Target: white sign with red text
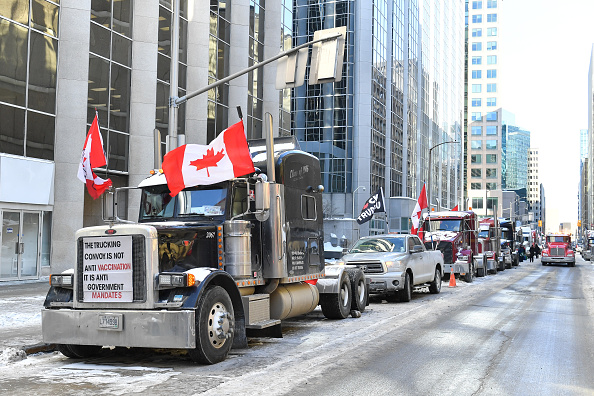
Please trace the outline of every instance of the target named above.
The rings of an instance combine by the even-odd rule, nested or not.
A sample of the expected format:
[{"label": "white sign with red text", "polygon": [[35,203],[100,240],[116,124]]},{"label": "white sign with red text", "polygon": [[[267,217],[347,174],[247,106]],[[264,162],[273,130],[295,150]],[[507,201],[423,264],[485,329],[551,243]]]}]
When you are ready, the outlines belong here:
[{"label": "white sign with red text", "polygon": [[91,237],[83,239],[83,289],[85,302],[133,302],[132,240],[132,236],[118,236],[116,237]]}]

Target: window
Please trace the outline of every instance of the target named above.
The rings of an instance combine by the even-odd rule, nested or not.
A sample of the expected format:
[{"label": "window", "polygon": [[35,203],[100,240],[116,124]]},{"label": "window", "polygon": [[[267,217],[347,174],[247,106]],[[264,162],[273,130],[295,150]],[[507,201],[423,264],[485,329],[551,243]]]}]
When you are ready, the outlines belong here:
[{"label": "window", "polygon": [[472,154],[471,157],[471,163],[476,164],[480,164],[481,162],[481,154]]},{"label": "window", "polygon": [[497,0],[487,0],[487,8],[492,9],[497,8]]},{"label": "window", "polygon": [[490,183],[486,183],[486,189],[489,190],[496,190],[497,188],[497,183],[489,182]]},{"label": "window", "polygon": [[487,85],[487,92],[497,92],[496,83],[490,83],[488,84]]},{"label": "window", "polygon": [[497,135],[497,126],[489,125],[486,128],[486,134],[489,135]]},{"label": "window", "polygon": [[493,28],[487,28],[487,36],[491,37],[496,36],[497,36],[497,28],[495,27]]},{"label": "window", "polygon": [[473,15],[472,18],[472,23],[482,23],[482,14],[477,14],[479,15]]},{"label": "window", "polygon": [[482,57],[480,56],[473,56],[472,59],[472,64],[475,65],[481,65],[482,63]]},{"label": "window", "polygon": [[482,149],[482,141],[480,140],[472,140],[471,143],[471,149]]},{"label": "window", "polygon": [[301,211],[303,219],[308,220],[316,220],[316,204],[314,196],[302,195],[301,198]]},{"label": "window", "polygon": [[480,28],[476,28],[472,29],[472,37],[482,37],[482,29]]},{"label": "window", "polygon": [[480,42],[473,42],[472,45],[472,51],[481,51],[482,49],[482,43]]},{"label": "window", "polygon": [[481,89],[482,85],[480,84],[472,84],[472,92],[475,93],[481,93]]},{"label": "window", "polygon": [[471,130],[471,134],[474,135],[482,135],[482,126],[472,126]]},{"label": "window", "polygon": [[495,149],[497,149],[497,140],[486,140],[486,149],[490,150]]},{"label": "window", "polygon": [[491,70],[487,70],[487,78],[496,78],[497,76],[497,70],[495,69],[489,69]]},{"label": "window", "polygon": [[480,190],[482,187],[482,183],[471,183],[471,189],[474,190]]},{"label": "window", "polygon": [[472,9],[482,9],[482,1],[473,1],[472,4]]},{"label": "window", "polygon": [[496,197],[488,197],[487,200],[487,209],[492,209],[498,205],[498,198]]},{"label": "window", "polygon": [[474,168],[476,169],[471,169],[471,177],[475,178],[479,178],[482,177],[482,169],[478,168]]},{"label": "window", "polygon": [[487,56],[487,64],[497,64],[497,56],[495,55],[490,55],[492,56]]},{"label": "window", "polygon": [[480,107],[481,105],[481,99],[479,98],[473,98],[472,101],[472,107]]},{"label": "window", "polygon": [[472,78],[475,79],[480,79],[482,76],[481,70],[473,70],[472,73]]},{"label": "window", "polygon": [[496,178],[497,176],[497,169],[495,168],[487,168],[486,171],[486,177],[489,178]]},{"label": "window", "polygon": [[489,41],[491,42],[487,42],[487,50],[496,50],[497,48],[497,41]]},{"label": "window", "polygon": [[497,22],[497,14],[487,14],[487,22]]},{"label": "window", "polygon": [[496,98],[487,98],[487,106],[494,107],[492,106],[496,106]]},{"label": "window", "polygon": [[487,121],[497,121],[498,117],[497,118],[497,113],[496,111],[494,112],[488,112],[486,116]]},{"label": "window", "polygon": [[483,198],[472,198],[472,207],[476,209],[482,209],[483,207]]},{"label": "window", "polygon": [[481,121],[482,119],[481,113],[479,112],[472,112],[472,121]]}]

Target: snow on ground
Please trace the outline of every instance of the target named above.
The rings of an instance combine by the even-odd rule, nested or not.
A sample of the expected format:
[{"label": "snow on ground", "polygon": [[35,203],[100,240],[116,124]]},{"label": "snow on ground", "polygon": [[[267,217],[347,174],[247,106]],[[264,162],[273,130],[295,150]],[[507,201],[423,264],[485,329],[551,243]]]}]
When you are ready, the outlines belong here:
[{"label": "snow on ground", "polygon": [[41,310],[46,296],[31,296],[29,297],[14,297],[10,299],[0,299],[0,331],[6,329],[13,329],[23,327],[41,326]]}]

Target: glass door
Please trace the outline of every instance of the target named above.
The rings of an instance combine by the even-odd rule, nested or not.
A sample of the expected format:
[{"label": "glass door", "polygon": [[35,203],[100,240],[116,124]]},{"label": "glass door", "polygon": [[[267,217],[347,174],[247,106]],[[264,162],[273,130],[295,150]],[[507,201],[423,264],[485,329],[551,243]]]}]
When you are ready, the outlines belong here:
[{"label": "glass door", "polygon": [[38,277],[39,271],[39,250],[40,228],[40,216],[39,212],[29,212],[4,210],[2,213],[2,226],[0,260],[0,280],[34,279]]},{"label": "glass door", "polygon": [[18,279],[19,261],[19,253],[20,215],[20,211],[3,211],[2,216],[2,232],[1,239],[2,241],[0,255],[1,253],[0,266],[0,279],[5,280]]}]

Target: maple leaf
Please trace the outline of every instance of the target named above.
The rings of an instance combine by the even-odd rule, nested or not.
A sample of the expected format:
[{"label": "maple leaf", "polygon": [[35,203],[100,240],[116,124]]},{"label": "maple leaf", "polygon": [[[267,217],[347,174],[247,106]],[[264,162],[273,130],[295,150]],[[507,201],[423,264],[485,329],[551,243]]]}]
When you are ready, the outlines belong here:
[{"label": "maple leaf", "polygon": [[222,149],[214,155],[214,148],[208,149],[206,154],[202,156],[202,159],[197,159],[190,162],[190,165],[196,166],[197,170],[203,169],[207,169],[207,176],[210,177],[208,167],[216,167],[218,162],[225,157],[224,149]]}]

